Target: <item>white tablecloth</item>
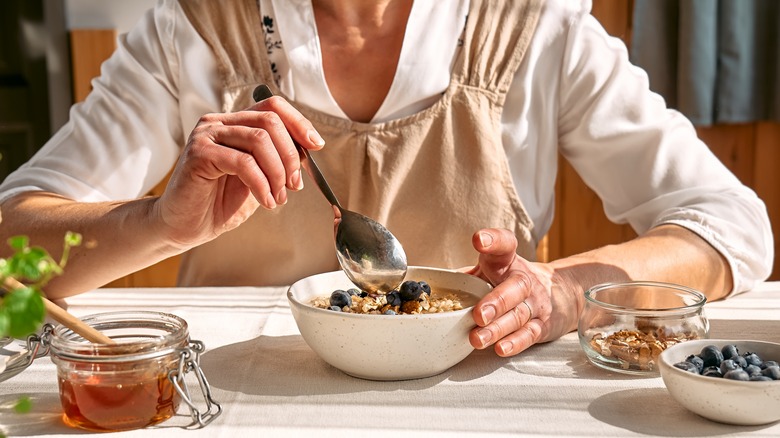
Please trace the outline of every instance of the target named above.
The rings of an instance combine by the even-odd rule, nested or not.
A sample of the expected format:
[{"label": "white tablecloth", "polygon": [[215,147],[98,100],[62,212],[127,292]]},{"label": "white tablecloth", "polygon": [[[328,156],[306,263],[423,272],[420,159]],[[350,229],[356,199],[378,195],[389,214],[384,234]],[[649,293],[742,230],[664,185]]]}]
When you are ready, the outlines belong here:
[{"label": "white tablecloth", "polygon": [[[431,378],[398,382],[374,382],[350,377],[325,363],[308,348],[297,330],[287,302],[284,288],[140,288],[132,289],[101,289],[69,299],[69,311],[78,316],[115,310],[153,310],[171,312],[184,318],[189,324],[191,337],[206,343],[201,365],[212,387],[214,398],[221,403],[225,411],[205,429],[185,430],[190,418],[183,406],[176,417],[156,427],[112,434],[117,437],[136,436],[154,437],[335,436],[524,436],[529,435],[606,437],[621,436],[780,436],[780,423],[757,427],[739,427],[712,422],[689,412],[671,398],[660,377],[638,378],[604,371],[588,363],[574,332],[552,343],[536,346],[514,358],[499,358],[491,351],[478,351],[448,371]],[[30,368],[0,385],[0,431],[9,436],[62,436],[83,433],[62,424],[55,367],[47,357],[36,360]],[[780,342],[780,282],[762,284],[753,291],[731,299],[705,305],[713,338],[755,339]],[[10,406],[24,394],[33,400],[32,413],[16,414]]]}]

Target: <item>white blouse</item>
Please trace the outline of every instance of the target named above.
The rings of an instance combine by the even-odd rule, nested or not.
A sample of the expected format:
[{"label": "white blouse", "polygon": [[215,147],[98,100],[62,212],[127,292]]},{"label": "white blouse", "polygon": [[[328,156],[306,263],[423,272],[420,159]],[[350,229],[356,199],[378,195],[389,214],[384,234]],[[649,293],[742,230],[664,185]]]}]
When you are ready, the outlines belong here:
[{"label": "white blouse", "polygon": [[[744,291],[770,275],[774,253],[772,234],[764,204],[726,168],[697,137],[692,124],[678,112],[667,109],[662,97],[650,92],[646,73],[629,63],[625,44],[609,35],[590,14],[590,1],[547,0],[534,36],[510,88],[502,116],[502,139],[516,189],[534,224],[534,237],[539,240],[549,229],[553,216],[558,154],[559,150],[603,201],[606,214],[613,222],[630,224],[639,234],[661,223],[675,223],[698,233],[726,257],[734,275],[734,292]],[[219,111],[221,99],[216,63],[209,48],[189,23],[175,0],[162,0],[127,34],[120,36],[117,51],[104,65],[86,102],[72,106],[69,122],[27,163],[0,184],[0,201],[24,190],[48,190],[86,202],[135,198],[146,193],[168,173],[200,115]],[[393,85],[373,121],[379,122],[410,115],[432,104],[447,87],[470,0],[414,1]],[[265,19],[263,33],[281,90],[292,98],[331,115],[346,117],[330,94],[324,77],[311,0],[260,0]]]}]

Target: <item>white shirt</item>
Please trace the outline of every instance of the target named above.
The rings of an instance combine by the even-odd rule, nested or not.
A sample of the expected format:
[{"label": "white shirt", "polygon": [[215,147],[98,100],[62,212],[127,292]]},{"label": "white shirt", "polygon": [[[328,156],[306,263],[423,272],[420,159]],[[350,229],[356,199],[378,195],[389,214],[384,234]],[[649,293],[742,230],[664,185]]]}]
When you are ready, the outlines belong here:
[{"label": "white shirt", "polygon": [[[590,13],[590,1],[551,0],[546,3],[530,45],[508,93],[502,117],[502,140],[518,194],[534,223],[533,234],[538,240],[548,231],[553,218],[558,152],[563,154],[586,182],[601,198],[608,218],[618,223],[629,223],[639,234],[661,223],[676,223],[699,234],[726,257],[734,276],[734,292],[746,290],[770,275],[774,253],[771,228],[763,202],[727,169],[698,138],[690,122],[677,111],[668,110],[662,98],[649,91],[646,73],[630,64],[624,44],[606,33]],[[172,168],[185,141],[201,115],[219,111],[221,99],[214,57],[174,0],[161,0],[129,33],[120,37],[116,52],[104,65],[86,101],[72,107],[69,122],[27,163],[0,184],[0,202],[23,190],[48,190],[82,201],[130,200],[146,193]],[[432,104],[448,85],[469,0],[414,1],[393,85],[374,120],[378,122],[410,115]],[[266,19],[264,33],[281,89],[289,96],[327,114],[345,117],[325,83],[311,0],[260,0]]]}]

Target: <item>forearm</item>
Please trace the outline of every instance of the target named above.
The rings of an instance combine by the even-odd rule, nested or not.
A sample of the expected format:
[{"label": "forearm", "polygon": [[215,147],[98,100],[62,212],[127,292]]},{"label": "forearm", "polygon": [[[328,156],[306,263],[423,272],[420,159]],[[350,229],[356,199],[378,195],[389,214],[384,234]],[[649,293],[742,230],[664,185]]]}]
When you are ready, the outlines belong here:
[{"label": "forearm", "polygon": [[[110,281],[179,253],[185,249],[170,242],[154,211],[156,198],[146,198],[125,202],[79,203],[50,193],[32,192],[18,195],[6,201],[1,207],[0,238],[4,241],[12,236],[21,235],[29,236],[31,245],[43,247],[58,261],[61,255],[65,233],[69,231],[80,233],[84,239],[82,245],[72,249],[63,275],[53,279],[44,289],[50,299],[62,298],[99,287]],[[7,256],[10,250],[3,245],[0,254]]]},{"label": "forearm", "polygon": [[625,243],[607,246],[551,262],[554,282],[560,285],[560,290],[553,290],[553,301],[577,303],[577,312],[558,328],[559,333],[553,339],[565,333],[576,329],[576,316],[581,314],[584,304],[584,291],[598,283],[645,280],[667,282],[684,285],[700,291],[711,301],[725,297],[732,288],[732,278],[730,269],[724,257],[698,235],[682,227],[674,225],[665,225],[650,230],[645,234]]}]

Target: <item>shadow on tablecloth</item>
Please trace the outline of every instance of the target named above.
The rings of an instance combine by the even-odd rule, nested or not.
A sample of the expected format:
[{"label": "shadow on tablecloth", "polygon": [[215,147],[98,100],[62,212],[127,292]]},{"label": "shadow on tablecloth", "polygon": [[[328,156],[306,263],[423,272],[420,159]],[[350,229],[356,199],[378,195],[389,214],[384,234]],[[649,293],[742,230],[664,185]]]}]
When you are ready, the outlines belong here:
[{"label": "shadow on tablecloth", "polygon": [[699,416],[688,410],[674,400],[665,388],[650,388],[615,391],[597,398],[590,404],[588,411],[595,419],[619,428],[642,434],[671,437],[706,437],[739,434],[774,427],[774,423],[761,426],[740,426],[717,423]]},{"label": "shadow on tablecloth", "polygon": [[491,349],[473,352],[460,363],[436,376],[420,379],[388,382],[364,380],[350,376],[331,366],[311,350],[300,335],[280,336],[262,336],[246,341],[219,347],[204,353],[201,359],[201,367],[214,388],[254,395],[285,396],[305,396],[327,394],[345,394],[366,391],[418,390],[432,387],[446,380],[454,382],[470,382],[484,377],[500,370],[504,373],[541,377],[602,379],[636,379],[640,377],[611,373],[595,367],[586,360],[575,335],[551,343],[536,345],[520,355],[510,358],[499,357]]},{"label": "shadow on tablecloth", "polygon": [[300,335],[284,336],[262,336],[246,341],[220,347],[206,352],[201,358],[201,366],[211,385],[216,388],[256,395],[272,395],[286,396],[351,393],[365,391],[395,391],[399,389],[410,390],[429,388],[445,380],[467,381],[483,377],[506,364],[506,359],[498,357],[491,351],[476,351],[457,365],[436,376],[420,379],[400,381],[375,381],[359,379],[348,375],[327,363],[311,350]]}]

